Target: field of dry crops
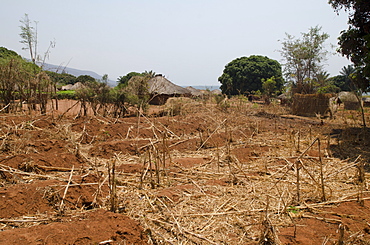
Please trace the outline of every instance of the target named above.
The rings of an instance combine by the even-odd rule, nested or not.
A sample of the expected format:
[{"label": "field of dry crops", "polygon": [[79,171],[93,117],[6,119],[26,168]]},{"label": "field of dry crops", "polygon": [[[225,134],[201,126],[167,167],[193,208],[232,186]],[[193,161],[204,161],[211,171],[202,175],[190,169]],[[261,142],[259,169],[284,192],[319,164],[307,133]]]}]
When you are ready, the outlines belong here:
[{"label": "field of dry crops", "polygon": [[164,106],[151,106],[147,113],[125,118],[112,118],[93,116],[75,118],[72,110],[64,114],[68,106],[41,116],[24,114],[14,115],[0,114],[0,244],[370,244],[370,196],[367,182],[368,174],[370,131],[362,128],[359,112],[339,110],[335,119],[304,118],[290,115],[288,109],[276,104],[251,103],[241,98],[217,104],[210,100],[172,99]]}]

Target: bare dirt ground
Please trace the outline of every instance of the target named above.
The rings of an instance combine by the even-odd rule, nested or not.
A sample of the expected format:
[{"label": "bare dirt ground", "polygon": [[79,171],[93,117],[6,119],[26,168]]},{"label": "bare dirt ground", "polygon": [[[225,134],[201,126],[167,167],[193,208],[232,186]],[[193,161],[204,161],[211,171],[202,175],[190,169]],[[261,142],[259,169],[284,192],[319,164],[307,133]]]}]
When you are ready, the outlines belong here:
[{"label": "bare dirt ground", "polygon": [[368,174],[370,131],[362,128],[359,112],[340,110],[334,120],[291,116],[288,109],[274,104],[267,106],[240,99],[217,105],[210,100],[204,101],[175,99],[160,107],[150,107],[149,112],[138,117],[116,118],[93,116],[75,118],[77,112],[72,110],[61,116],[73,103],[59,103],[59,110],[45,115],[0,115],[0,244],[370,244],[370,196],[367,182]]}]

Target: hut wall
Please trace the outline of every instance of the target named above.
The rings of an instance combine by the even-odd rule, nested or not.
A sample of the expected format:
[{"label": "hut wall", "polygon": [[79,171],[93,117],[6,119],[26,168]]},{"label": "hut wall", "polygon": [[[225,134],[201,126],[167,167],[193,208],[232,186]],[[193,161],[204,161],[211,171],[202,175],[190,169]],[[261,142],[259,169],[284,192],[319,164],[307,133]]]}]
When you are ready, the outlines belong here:
[{"label": "hut wall", "polygon": [[152,94],[153,98],[153,99],[150,100],[149,104],[154,105],[164,105],[168,99],[168,98],[172,97],[170,95],[162,94],[158,95],[153,96]]},{"label": "hut wall", "polygon": [[344,104],[344,109],[347,110],[356,110],[360,109],[360,104],[357,100],[357,102],[349,101],[345,101]]},{"label": "hut wall", "polygon": [[363,106],[366,107],[370,107],[370,101],[363,101]]},{"label": "hut wall", "polygon": [[334,96],[331,94],[295,94],[293,98],[293,101],[291,109],[292,109],[292,114],[302,116],[314,116],[317,114],[323,115],[323,116],[329,113],[330,109],[329,108],[329,99]]}]

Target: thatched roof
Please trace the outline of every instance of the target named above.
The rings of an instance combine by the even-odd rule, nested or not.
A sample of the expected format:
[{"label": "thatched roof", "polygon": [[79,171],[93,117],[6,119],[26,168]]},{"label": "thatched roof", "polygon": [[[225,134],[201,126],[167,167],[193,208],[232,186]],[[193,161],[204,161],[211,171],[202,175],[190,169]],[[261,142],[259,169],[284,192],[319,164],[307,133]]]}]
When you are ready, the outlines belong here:
[{"label": "thatched roof", "polygon": [[72,84],[68,84],[66,85],[61,87],[61,90],[66,91],[67,90],[71,90],[71,89],[73,85]]},{"label": "thatched roof", "polygon": [[218,95],[222,94],[221,90],[217,89],[215,89],[210,92],[213,94]]},{"label": "thatched roof", "polygon": [[277,97],[278,99],[282,99],[286,100],[290,99],[290,95],[286,93],[283,93],[278,96]]},{"label": "thatched roof", "polygon": [[161,75],[157,75],[149,80],[148,83],[149,88],[148,89],[150,94],[170,95],[190,95],[191,93],[189,90],[180,86],[176,85]]},{"label": "thatched roof", "polygon": [[338,93],[338,95],[339,99],[343,102],[358,102],[357,98],[355,94],[351,92],[346,92],[345,91]]},{"label": "thatched roof", "polygon": [[68,84],[64,86],[62,86],[61,90],[76,90],[84,87],[84,85],[80,82],[75,83],[74,85],[70,84]]},{"label": "thatched roof", "polygon": [[186,87],[186,89],[190,91],[192,96],[199,96],[203,95],[203,92],[201,90],[194,88],[190,86]]}]

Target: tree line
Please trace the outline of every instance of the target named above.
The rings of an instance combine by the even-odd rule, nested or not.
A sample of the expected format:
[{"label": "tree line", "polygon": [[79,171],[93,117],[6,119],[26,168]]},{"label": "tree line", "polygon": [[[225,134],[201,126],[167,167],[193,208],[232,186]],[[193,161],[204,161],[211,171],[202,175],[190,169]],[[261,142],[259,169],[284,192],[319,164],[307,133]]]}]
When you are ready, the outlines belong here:
[{"label": "tree line", "polygon": [[355,90],[354,84],[351,77],[355,71],[353,66],[343,67],[339,75],[331,77],[324,69],[324,63],[327,58],[328,52],[325,48],[325,42],[329,36],[328,34],[321,32],[321,27],[316,26],[309,29],[308,33],[302,33],[300,39],[286,33],[286,39],[281,40],[282,48],[280,52],[284,60],[283,64],[266,56],[256,55],[252,55],[248,57],[241,57],[234,60],[226,65],[222,75],[219,78],[222,92],[227,95],[248,94],[262,94],[268,98],[274,95],[278,95],[285,92],[291,94],[299,93],[303,94],[322,93],[336,93],[342,91],[350,91]]},{"label": "tree line", "polygon": [[[338,52],[352,61],[353,65],[343,67],[339,75],[332,77],[325,71],[324,66],[328,53],[325,47],[325,43],[329,36],[318,26],[310,28],[308,32],[303,34],[298,38],[288,34],[281,42],[282,46],[280,52],[284,60],[282,65],[277,61],[261,55],[253,55],[249,57],[240,57],[228,63],[219,79],[222,92],[227,95],[246,94],[264,94],[267,98],[284,92],[297,93],[331,93],[341,91],[347,91],[368,92],[370,87],[370,6],[366,0],[329,0],[329,3],[338,14],[343,9],[349,13],[348,29],[341,32],[338,41],[339,48]],[[81,114],[86,114],[88,104],[96,114],[101,110],[103,114],[111,113],[115,116],[122,116],[127,112],[126,105],[132,105],[141,108],[145,107],[150,98],[147,92],[147,81],[156,74],[152,71],[140,73],[132,72],[118,78],[118,86],[112,89],[107,84],[107,75],[98,81],[88,75],[76,77],[69,74],[49,72],[36,65],[37,60],[44,61],[49,56],[51,48],[55,47],[55,41],[51,43],[42,58],[38,53],[37,46],[37,21],[35,29],[26,13],[21,22],[21,42],[30,53],[31,63],[22,58],[15,52],[4,48],[0,48],[0,102],[1,106],[0,111],[7,112],[18,111],[25,103],[29,111],[39,109],[42,114],[46,112],[46,103],[54,98],[56,108],[58,98],[71,96],[81,102],[82,108]],[[58,86],[79,83],[84,86],[73,94],[57,93]]]},{"label": "tree line", "polygon": [[[284,61],[282,70],[277,64],[278,62],[265,57],[258,57],[254,56],[238,58],[226,65],[223,73],[219,78],[222,90],[224,94],[233,95],[239,93],[250,93],[261,92],[268,95],[272,93],[277,94],[284,92],[297,93],[331,93],[341,91],[353,91],[359,94],[369,92],[370,86],[370,3],[366,0],[329,0],[328,2],[339,15],[342,9],[349,14],[348,25],[348,29],[342,31],[338,39],[338,53],[348,58],[353,64],[342,68],[339,75],[332,77],[325,71],[324,66],[329,51],[325,47],[325,43],[329,36],[327,33],[322,32],[319,26],[311,27],[307,33],[302,33],[300,39],[286,33],[285,40],[281,40],[282,48],[280,51]],[[257,68],[265,70],[264,74],[255,69]],[[285,79],[282,83],[281,79],[281,73]],[[271,66],[272,62],[276,65]]]},{"label": "tree line", "polygon": [[[26,108],[29,112],[38,111],[42,114],[46,113],[48,103],[51,103],[53,108],[58,109],[58,100],[63,99],[74,99],[80,102],[81,108],[79,115],[86,116],[90,107],[95,115],[100,114],[104,116],[110,115],[116,117],[122,117],[126,115],[129,107],[134,107],[139,110],[147,107],[150,97],[148,91],[148,80],[156,74],[154,72],[130,73],[125,76],[120,77],[121,80],[118,86],[111,88],[107,83],[108,79],[108,75],[104,75],[100,81],[88,75],[83,75],[76,77],[70,74],[45,71],[33,62],[24,59],[15,52],[4,47],[0,47],[0,112],[13,113],[18,112]],[[61,87],[69,84],[73,85],[79,83],[80,87],[74,91],[60,91]]]}]

